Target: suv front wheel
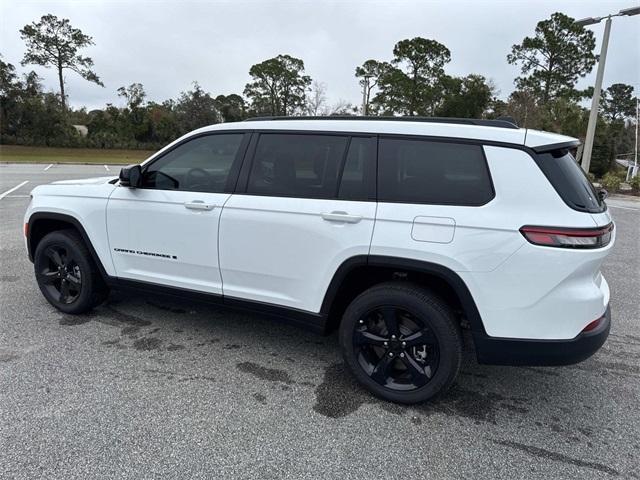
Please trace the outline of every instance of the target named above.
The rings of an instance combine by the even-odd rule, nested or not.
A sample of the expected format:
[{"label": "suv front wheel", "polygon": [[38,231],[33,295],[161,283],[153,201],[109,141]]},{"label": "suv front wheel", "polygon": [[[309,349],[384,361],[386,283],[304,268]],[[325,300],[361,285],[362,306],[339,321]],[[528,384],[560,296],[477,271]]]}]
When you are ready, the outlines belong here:
[{"label": "suv front wheel", "polygon": [[49,233],[38,243],[34,256],[34,263],[35,273],[38,285],[45,298],[55,307],[64,313],[75,314],[83,313],[102,303],[107,298],[108,290],[87,248],[79,234],[73,230],[62,230]]},{"label": "suv front wheel", "polygon": [[460,329],[450,308],[440,297],[414,284],[397,282],[389,282],[374,286],[358,296],[346,309],[340,327],[340,345],[345,362],[359,382],[375,395],[389,401],[407,404],[422,402],[444,392],[453,384],[461,365],[462,343]]}]

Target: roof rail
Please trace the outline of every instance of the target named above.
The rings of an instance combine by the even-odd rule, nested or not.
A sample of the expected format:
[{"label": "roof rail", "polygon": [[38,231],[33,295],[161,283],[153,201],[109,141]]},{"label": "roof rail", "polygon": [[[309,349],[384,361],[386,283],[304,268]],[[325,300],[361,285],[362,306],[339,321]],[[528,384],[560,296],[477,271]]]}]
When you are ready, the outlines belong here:
[{"label": "roof rail", "polygon": [[334,120],[357,121],[405,121],[414,122],[437,123],[462,124],[469,125],[498,127],[499,128],[518,129],[519,127],[512,118],[508,117],[495,119],[496,120],[482,119],[458,118],[434,117],[406,116],[397,117],[391,116],[359,116],[337,115],[335,116],[272,116],[254,117],[243,120],[246,121],[262,121],[285,120]]}]

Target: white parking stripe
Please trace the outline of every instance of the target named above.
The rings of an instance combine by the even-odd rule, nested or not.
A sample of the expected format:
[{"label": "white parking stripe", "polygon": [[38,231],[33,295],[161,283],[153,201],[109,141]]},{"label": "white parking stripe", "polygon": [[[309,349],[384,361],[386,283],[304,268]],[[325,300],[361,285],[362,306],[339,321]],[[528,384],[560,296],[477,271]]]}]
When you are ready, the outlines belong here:
[{"label": "white parking stripe", "polygon": [[0,200],[2,199],[11,193],[17,190],[29,182],[30,181],[25,181],[7,191],[3,192],[5,193],[0,194]]},{"label": "white parking stripe", "polygon": [[110,171],[109,167],[106,165],[104,165],[104,168],[107,170],[105,171]]},{"label": "white parking stripe", "polygon": [[624,209],[629,210],[640,211],[640,208],[626,207],[625,206],[611,205],[610,204],[607,206],[614,208]]},{"label": "white parking stripe", "polygon": [[52,167],[53,165],[54,164],[49,164],[48,166],[44,168],[44,171],[46,171]]}]

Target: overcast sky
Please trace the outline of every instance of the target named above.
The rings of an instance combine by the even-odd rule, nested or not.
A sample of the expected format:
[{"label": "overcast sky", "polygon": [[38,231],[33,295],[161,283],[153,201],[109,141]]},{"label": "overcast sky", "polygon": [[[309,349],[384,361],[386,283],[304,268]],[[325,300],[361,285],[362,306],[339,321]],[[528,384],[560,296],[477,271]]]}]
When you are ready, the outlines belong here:
[{"label": "overcast sky", "polygon": [[[342,99],[358,104],[362,96],[353,69],[367,59],[390,60],[395,42],[417,36],[438,40],[450,49],[452,60],[445,69],[449,75],[481,74],[493,80],[504,98],[511,92],[519,68],[507,64],[506,57],[512,45],[533,34],[536,23],[558,10],[576,18],[604,15],[637,5],[637,0],[559,0],[377,1],[340,0],[336,1],[240,1],[101,1],[97,0],[57,1],[0,0],[0,49],[5,61],[14,64],[19,72],[34,69],[43,77],[46,90],[58,90],[55,72],[39,66],[19,66],[25,48],[17,30],[48,13],[70,19],[72,25],[93,37],[95,44],[82,53],[93,58],[96,72],[105,84],[105,88],[86,82],[70,71],[66,73],[67,93],[74,107],[102,108],[107,102],[122,105],[116,93],[118,87],[136,82],[143,83],[150,100],[160,101],[175,97],[195,80],[212,95],[241,93],[249,80],[248,69],[254,64],[282,53],[303,59],[308,74],[314,79],[326,83],[331,104]],[[621,82],[640,88],[640,16],[613,19],[604,85]],[[596,33],[598,53],[604,27],[603,23],[589,27]],[[579,82],[583,86],[593,85],[595,68],[592,74]]]}]

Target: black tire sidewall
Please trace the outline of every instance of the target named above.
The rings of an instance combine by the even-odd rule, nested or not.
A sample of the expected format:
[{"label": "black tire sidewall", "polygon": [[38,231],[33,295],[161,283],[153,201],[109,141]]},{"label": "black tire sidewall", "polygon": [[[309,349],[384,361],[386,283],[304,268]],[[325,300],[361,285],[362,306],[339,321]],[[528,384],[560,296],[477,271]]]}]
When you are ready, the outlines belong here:
[{"label": "black tire sidewall", "polygon": [[88,310],[93,307],[93,300],[95,292],[95,281],[94,277],[92,259],[88,257],[86,250],[71,234],[64,232],[52,232],[44,237],[39,243],[36,249],[34,257],[34,270],[38,279],[38,274],[47,258],[44,253],[47,248],[54,246],[61,246],[73,252],[75,260],[80,270],[81,276],[81,286],[79,295],[71,304],[66,304],[59,302],[57,298],[54,298],[44,285],[38,281],[38,287],[48,302],[62,312],[71,314],[80,313]]},{"label": "black tire sidewall", "polygon": [[[449,388],[457,376],[461,362],[462,343],[459,329],[455,324],[451,313],[444,304],[438,301],[438,297],[425,290],[413,288],[387,286],[389,287],[375,287],[357,297],[346,310],[341,323],[339,335],[343,357],[349,368],[361,384],[378,397],[398,403],[412,404],[422,402],[435,397]],[[439,354],[439,364],[433,377],[424,387],[410,391],[395,391],[380,385],[363,370],[358,361],[353,346],[353,333],[360,318],[375,306],[390,305],[404,309],[417,317],[431,329],[438,340]]]}]

